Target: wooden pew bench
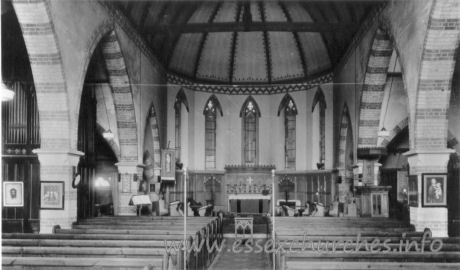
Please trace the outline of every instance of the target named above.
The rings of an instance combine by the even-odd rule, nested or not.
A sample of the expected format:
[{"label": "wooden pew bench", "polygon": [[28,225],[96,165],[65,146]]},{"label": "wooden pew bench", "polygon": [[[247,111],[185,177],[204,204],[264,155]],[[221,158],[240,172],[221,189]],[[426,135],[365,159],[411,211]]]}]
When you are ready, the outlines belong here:
[{"label": "wooden pew bench", "polygon": [[453,270],[460,269],[460,263],[441,264],[437,263],[403,262],[404,263],[396,262],[339,262],[333,261],[311,262],[307,264],[303,261],[287,261],[284,269],[289,270],[303,270],[310,269],[308,270],[325,269],[359,270],[369,269],[376,270],[400,269],[411,270],[431,270],[436,269]]},{"label": "wooden pew bench", "polygon": [[[173,241],[183,241],[183,217],[163,217],[159,219],[132,217],[102,218],[85,220],[75,223],[72,229],[56,229],[54,234],[3,234],[3,266],[7,269],[104,269],[142,269],[147,265],[152,265],[152,269],[165,269],[169,266],[178,269],[183,269],[183,251],[177,252],[172,248],[168,254],[165,248],[165,240],[169,240],[168,245]],[[187,236],[189,240],[199,242],[208,239],[221,241],[223,238],[221,221],[216,218],[204,217],[206,218],[187,218]],[[199,252],[192,252],[187,255],[187,269],[205,268],[210,265],[216,254],[208,254],[204,244],[204,248]],[[110,260],[117,259],[121,257],[126,260],[126,264],[120,263],[111,264]]]},{"label": "wooden pew bench", "polygon": [[[402,238],[393,237],[387,245],[394,251],[386,253],[366,251],[365,243],[360,245],[356,252],[357,242],[348,243],[346,247],[349,253],[343,251],[344,243],[337,244],[335,253],[332,250],[332,243],[328,245],[328,251],[319,252],[316,250],[312,250],[311,245],[307,246],[302,252],[302,239],[296,238],[300,243],[288,241],[285,244],[283,237],[278,237],[277,242],[283,244],[286,254],[276,254],[276,262],[279,269],[297,269],[301,263],[306,266],[301,269],[324,269],[320,267],[321,263],[329,262],[329,268],[325,269],[333,269],[334,266],[340,269],[354,269],[353,266],[357,269],[363,269],[367,265],[372,265],[376,262],[397,262],[403,265],[408,262],[419,263],[436,263],[439,269],[455,269],[452,265],[456,263],[460,263],[460,239],[456,238],[442,238],[443,244],[442,249],[437,252],[431,252],[429,244],[425,244],[425,252],[415,251],[415,246],[411,246],[411,252],[405,252],[406,242],[403,242],[403,252],[394,252],[395,249],[399,251],[399,240]],[[318,241],[320,239],[324,251],[325,241],[340,241],[332,236],[325,236],[323,237],[314,236],[310,237],[306,237],[304,241],[312,241],[316,249]],[[370,247],[371,241],[378,238],[381,243],[374,248],[381,248],[381,250],[388,250],[382,243],[388,238],[370,237],[360,238],[360,243],[366,240]],[[415,241],[420,249],[421,237],[411,237],[408,242]],[[356,237],[342,237],[341,241],[356,241]],[[341,262],[349,262],[349,268],[342,268]],[[410,267],[414,267],[420,264],[414,264]],[[383,267],[376,269],[391,269]],[[434,239],[428,238],[427,241],[431,241]],[[361,263],[356,265],[352,263]]]},{"label": "wooden pew bench", "polygon": [[[278,269],[391,269],[395,268],[410,269],[458,269],[460,261],[460,238],[442,238],[443,246],[439,252],[430,252],[430,244],[425,244],[424,248],[425,252],[415,251],[415,246],[411,244],[411,251],[405,253],[406,241],[416,241],[419,249],[423,233],[414,231],[414,228],[407,224],[398,220],[373,218],[295,218],[283,217],[276,219],[276,241],[282,244],[287,253],[283,254],[276,254],[276,264]],[[390,247],[392,252],[376,252],[366,251],[365,244],[361,244],[356,252],[358,233],[360,243],[367,241],[369,248],[374,239],[379,239],[380,244],[374,248],[388,249],[382,244],[386,240],[391,240],[385,244]],[[310,245],[302,251],[303,241],[313,241],[315,248],[320,239],[324,249],[325,242],[329,240],[328,251],[320,252],[312,250]],[[336,251],[332,253],[332,241],[344,241],[336,245]],[[352,242],[347,244],[347,250],[353,250],[353,252],[344,252],[343,248],[347,240]],[[399,243],[403,238],[403,252],[399,252]],[[292,245],[292,253],[290,249],[292,241],[300,241]],[[434,239],[427,238],[426,242]]]},{"label": "wooden pew bench", "polygon": [[[332,252],[334,247],[336,251],[343,251],[345,246],[347,250],[363,251],[370,250],[372,245],[372,241],[378,239],[378,243],[374,246],[374,250],[380,249],[379,253],[383,253],[380,251],[386,251],[389,247],[392,251],[400,249],[400,243],[399,239],[377,238],[368,238],[364,239],[360,238],[359,243],[355,243],[356,239],[340,240],[335,240],[313,239],[306,238],[305,243],[292,241],[283,241],[282,239],[278,239],[278,246],[282,244],[287,253],[291,249],[297,251],[303,248],[305,251],[312,250],[312,243],[316,251],[318,243],[320,244],[320,250],[324,250],[326,253],[326,242],[327,244],[327,252]],[[409,240],[409,244],[403,239],[402,252],[406,252],[406,246],[412,251],[421,250],[421,238],[413,238]],[[460,242],[454,242],[447,239],[443,243],[440,251],[460,251]],[[430,242],[424,244],[424,252],[430,252]],[[439,247],[437,242],[433,247],[436,251]],[[383,242],[387,240],[391,240],[384,245]],[[414,240],[418,246],[411,244]],[[433,239],[426,239],[426,241],[433,241]],[[367,247],[365,246],[367,241]]]},{"label": "wooden pew bench", "polygon": [[153,269],[161,270],[166,269],[163,258],[159,257],[153,257],[148,259],[134,258],[113,258],[109,257],[93,258],[76,258],[54,257],[14,257],[2,256],[2,269],[8,270],[29,269],[57,269],[55,270],[62,269],[108,269],[112,270],[137,269],[144,269],[145,266],[149,265]]},{"label": "wooden pew bench", "polygon": [[162,240],[160,241],[169,240],[179,240],[183,239],[183,235],[147,235],[125,234],[114,234],[110,233],[106,234],[89,234],[67,233],[61,233],[57,234],[2,234],[3,239],[64,239],[87,240]]}]

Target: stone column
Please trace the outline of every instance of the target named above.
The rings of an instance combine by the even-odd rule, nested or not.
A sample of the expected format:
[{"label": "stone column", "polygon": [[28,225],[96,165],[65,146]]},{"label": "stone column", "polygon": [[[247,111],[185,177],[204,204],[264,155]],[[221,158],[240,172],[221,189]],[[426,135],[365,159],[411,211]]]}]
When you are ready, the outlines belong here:
[{"label": "stone column", "polygon": [[118,207],[117,211],[118,215],[123,216],[133,216],[137,215],[135,206],[130,206],[129,203],[130,200],[133,195],[137,195],[139,187],[139,184],[142,178],[142,167],[138,166],[137,162],[126,162],[122,161],[115,164],[117,166],[119,174],[118,193]]},{"label": "stone column", "polygon": [[410,223],[415,226],[416,231],[422,232],[425,228],[429,228],[432,231],[433,237],[448,237],[448,211],[447,207],[423,207],[422,204],[423,197],[422,190],[422,175],[425,173],[447,173],[447,166],[450,155],[454,150],[448,149],[442,149],[444,150],[432,151],[409,151],[403,154],[408,157],[408,161],[410,166],[410,175],[417,175],[418,183],[418,207],[410,207]]},{"label": "stone column", "polygon": [[77,219],[77,190],[72,187],[74,167],[78,165],[79,160],[83,153],[78,151],[61,151],[41,149],[37,149],[32,151],[37,154],[40,162],[40,182],[51,181],[58,181],[64,183],[64,202],[63,200],[64,209],[48,210],[40,210],[40,233],[52,233],[53,227],[57,225],[64,229],[70,229],[72,225]]},{"label": "stone column", "polygon": [[352,190],[351,188],[353,184],[353,174],[352,174],[344,168],[340,168],[339,170],[338,168],[338,175],[341,179],[341,183],[337,185],[338,191],[336,192],[337,196],[338,197],[334,198],[334,202],[337,198],[341,203],[346,203],[348,198],[352,196],[351,194]]}]

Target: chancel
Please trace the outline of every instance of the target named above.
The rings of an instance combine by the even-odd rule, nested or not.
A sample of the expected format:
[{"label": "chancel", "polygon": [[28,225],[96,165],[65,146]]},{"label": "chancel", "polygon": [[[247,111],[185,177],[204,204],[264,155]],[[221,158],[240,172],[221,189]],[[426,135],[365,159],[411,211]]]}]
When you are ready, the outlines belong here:
[{"label": "chancel", "polygon": [[[325,268],[356,269],[456,269],[460,268],[460,49],[460,0],[243,0],[239,1],[113,0],[5,0],[1,2],[2,149],[2,266],[6,269],[313,269]],[[166,251],[164,241],[215,242],[229,248],[240,238],[253,248],[257,239],[276,248],[285,241],[295,252],[301,249],[296,240],[350,241],[353,252],[343,251],[320,254],[312,250],[279,254],[222,252],[204,249],[186,254],[180,250]],[[378,248],[388,238],[390,251],[399,250],[398,241],[416,241],[427,250],[438,241],[445,243],[439,252],[424,252],[409,246],[410,252],[367,252],[355,237],[359,234],[365,241],[379,240]]]}]

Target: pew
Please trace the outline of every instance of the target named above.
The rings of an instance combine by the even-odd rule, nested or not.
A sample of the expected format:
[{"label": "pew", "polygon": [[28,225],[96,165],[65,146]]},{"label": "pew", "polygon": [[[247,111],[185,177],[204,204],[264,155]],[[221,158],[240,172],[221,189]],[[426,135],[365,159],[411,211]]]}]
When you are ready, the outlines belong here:
[{"label": "pew", "polygon": [[[396,269],[419,270],[428,270],[437,269],[454,270],[460,268],[460,264],[456,263],[439,265],[438,263],[414,262],[407,262],[403,263],[395,262],[371,262],[373,263],[359,261],[355,262],[340,262],[339,267],[337,262],[322,261],[320,262],[308,262],[308,269],[332,269],[353,270],[361,270],[368,269],[381,270]],[[305,262],[297,261],[288,261],[286,265],[285,269],[294,270],[302,270],[306,269]]]},{"label": "pew", "polygon": [[10,270],[27,269],[57,269],[55,270],[64,269],[108,269],[112,270],[131,269],[144,269],[145,266],[149,266],[150,269],[165,269],[163,258],[157,258],[153,257],[148,259],[132,258],[107,258],[103,257],[99,258],[74,258],[52,257],[40,257],[39,259],[35,257],[12,257],[2,256],[2,269]]},{"label": "pew", "polygon": [[[441,238],[443,245],[441,250],[437,252],[430,252],[430,241],[434,238],[426,238],[427,242],[424,246],[424,252],[415,250],[415,245],[409,245],[410,250],[406,252],[406,240],[410,243],[416,240],[417,248],[421,249],[421,243],[424,233],[414,231],[413,227],[401,221],[384,218],[301,218],[277,217],[275,235],[278,249],[282,244],[285,253],[276,253],[275,262],[277,269],[391,269],[395,268],[408,269],[458,269],[460,261],[460,238]],[[390,249],[390,252],[374,252],[370,250],[371,244],[374,240],[379,242],[374,245],[373,250],[380,248],[381,251]],[[399,249],[401,238],[403,242],[403,249],[401,253]],[[320,245],[322,252],[317,250],[317,245],[320,240]],[[326,241],[329,241],[327,251],[324,250]],[[334,251],[332,245],[332,241],[336,241]],[[370,248],[366,249],[365,240]],[[311,242],[316,249],[312,250]],[[389,241],[384,246],[383,241]],[[343,252],[344,246],[348,252]],[[309,245],[304,246],[308,241]]]},{"label": "pew", "polygon": [[[143,269],[147,267],[151,269],[203,269],[211,264],[216,255],[216,251],[208,254],[205,243],[201,251],[197,252],[193,251],[185,255],[183,251],[176,251],[172,248],[168,253],[165,248],[165,240],[169,240],[169,244],[172,240],[179,241],[184,239],[183,217],[165,217],[106,217],[81,220],[75,223],[71,229],[61,229],[57,227],[52,234],[21,234],[15,233],[3,234],[2,264],[5,269]],[[206,217],[200,218],[187,218],[187,238],[189,242],[199,243],[207,239],[221,243],[223,238],[222,229],[222,221],[217,218]],[[110,263],[121,258],[127,263]],[[187,265],[183,265],[183,256],[187,256],[186,261]]]}]

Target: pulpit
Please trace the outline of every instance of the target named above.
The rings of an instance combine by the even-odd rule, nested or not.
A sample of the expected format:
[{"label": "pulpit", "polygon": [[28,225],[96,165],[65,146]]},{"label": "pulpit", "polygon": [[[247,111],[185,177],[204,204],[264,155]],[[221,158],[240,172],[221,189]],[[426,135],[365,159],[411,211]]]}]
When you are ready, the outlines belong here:
[{"label": "pulpit", "polygon": [[[358,151],[358,168],[360,168],[355,174],[357,180],[362,180],[356,188],[357,194],[359,198],[358,204],[360,204],[361,216],[374,217],[389,217],[389,204],[388,193],[392,186],[380,186],[380,168],[381,164],[377,161],[384,155],[386,155],[386,149],[382,147],[371,147],[369,148],[359,148]],[[361,179],[359,179],[359,174],[363,175]]]}]

